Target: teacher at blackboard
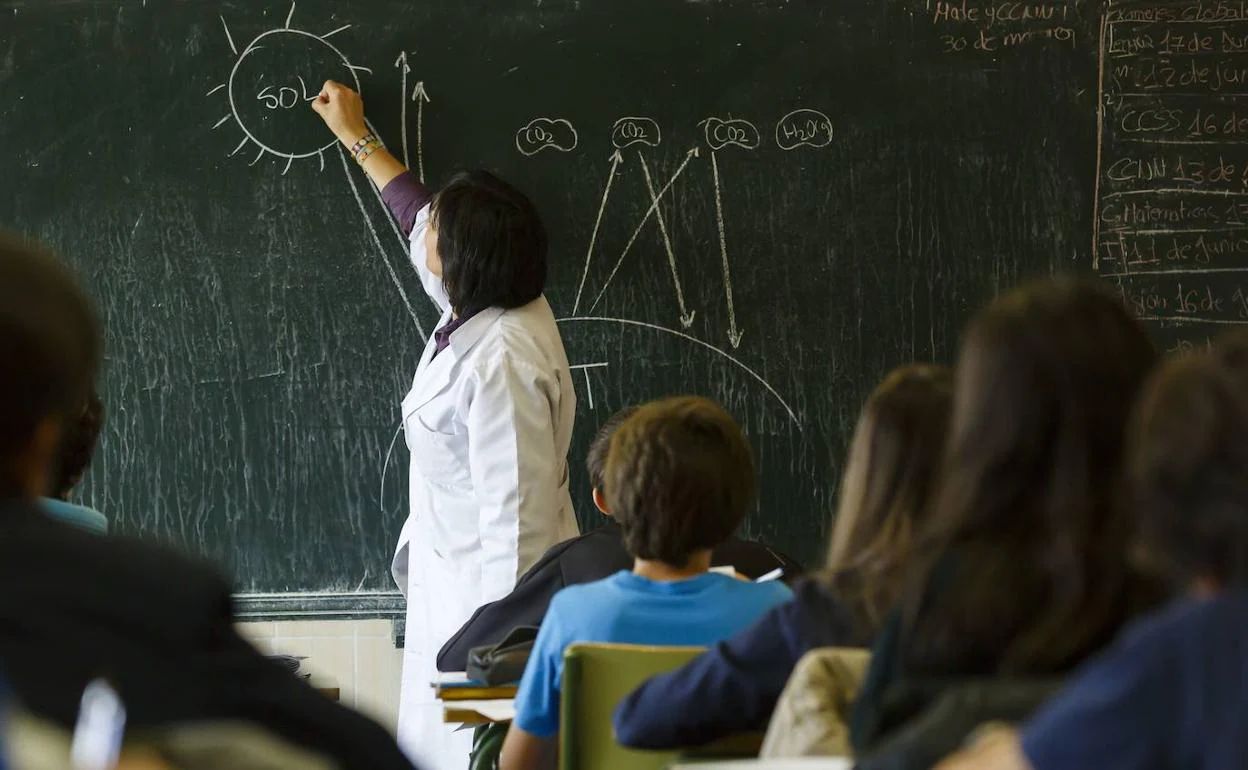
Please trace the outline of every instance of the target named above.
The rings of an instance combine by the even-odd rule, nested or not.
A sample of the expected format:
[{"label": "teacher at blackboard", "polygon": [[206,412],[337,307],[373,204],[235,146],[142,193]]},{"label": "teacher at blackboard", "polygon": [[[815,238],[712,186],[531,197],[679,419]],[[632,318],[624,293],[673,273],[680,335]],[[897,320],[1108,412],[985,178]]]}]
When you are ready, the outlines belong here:
[{"label": "teacher at blackboard", "polygon": [[536,208],[521,192],[485,170],[458,173],[434,196],[384,147],[365,122],[362,98],[348,87],[328,81],[311,105],[383,193],[383,198],[411,242],[411,260],[428,294],[443,312],[439,327],[426,345],[401,411],[410,457],[410,504],[392,565],[393,574],[408,603],[398,734],[405,751],[427,767],[452,768],[466,766],[470,732],[454,733],[445,725],[429,684],[435,677],[435,655],[443,643],[482,605],[507,595],[517,580],[549,547],[578,533],[569,493],[567,456],[573,429],[575,398],[569,364],[552,311],[542,293],[546,277],[547,235]]}]

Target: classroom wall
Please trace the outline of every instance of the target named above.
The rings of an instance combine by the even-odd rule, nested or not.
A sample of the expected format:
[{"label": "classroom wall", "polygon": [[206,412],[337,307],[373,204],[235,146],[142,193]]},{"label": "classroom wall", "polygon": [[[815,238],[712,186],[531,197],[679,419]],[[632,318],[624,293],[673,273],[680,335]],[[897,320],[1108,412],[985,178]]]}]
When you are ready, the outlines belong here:
[{"label": "classroom wall", "polygon": [[303,664],[312,674],[312,683],[318,687],[336,687],[340,689],[340,700],[343,705],[356,709],[376,720],[393,733],[397,723],[402,650],[395,649],[392,620],[345,620],[248,622],[238,624],[239,631],[265,654],[282,654],[307,657]]}]

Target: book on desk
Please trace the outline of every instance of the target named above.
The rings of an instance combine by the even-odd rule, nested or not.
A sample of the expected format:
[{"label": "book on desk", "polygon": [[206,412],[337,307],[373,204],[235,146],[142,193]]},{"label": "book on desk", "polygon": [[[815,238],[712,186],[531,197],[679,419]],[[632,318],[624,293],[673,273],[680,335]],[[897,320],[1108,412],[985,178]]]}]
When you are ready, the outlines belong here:
[{"label": "book on desk", "polygon": [[441,701],[490,700],[514,699],[517,693],[519,682],[514,682],[501,685],[488,685],[482,682],[469,679],[464,672],[449,672],[440,674],[431,684],[435,690],[435,696]]}]

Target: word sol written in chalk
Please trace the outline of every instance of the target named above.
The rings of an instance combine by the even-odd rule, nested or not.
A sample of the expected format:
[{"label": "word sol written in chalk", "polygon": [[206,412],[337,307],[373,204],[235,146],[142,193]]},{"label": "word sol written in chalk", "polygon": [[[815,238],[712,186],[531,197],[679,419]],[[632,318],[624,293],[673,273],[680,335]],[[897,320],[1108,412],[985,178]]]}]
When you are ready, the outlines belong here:
[{"label": "word sol written in chalk", "polygon": [[296,76],[299,84],[299,89],[289,86],[284,86],[274,90],[273,86],[267,86],[257,94],[256,100],[262,102],[263,106],[269,110],[290,109],[302,103],[311,102],[317,98],[317,93],[309,94],[307,85],[302,76]]}]

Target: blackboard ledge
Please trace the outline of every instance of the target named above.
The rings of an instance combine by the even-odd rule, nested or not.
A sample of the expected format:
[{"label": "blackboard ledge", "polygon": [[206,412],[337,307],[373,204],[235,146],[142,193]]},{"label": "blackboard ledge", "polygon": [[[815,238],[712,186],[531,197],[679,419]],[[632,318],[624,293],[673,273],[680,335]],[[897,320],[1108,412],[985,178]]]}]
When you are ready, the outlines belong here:
[{"label": "blackboard ledge", "polygon": [[246,622],[296,620],[359,620],[383,618],[396,619],[404,617],[405,601],[398,591],[364,592],[239,593],[234,596],[235,616],[238,621]]}]

